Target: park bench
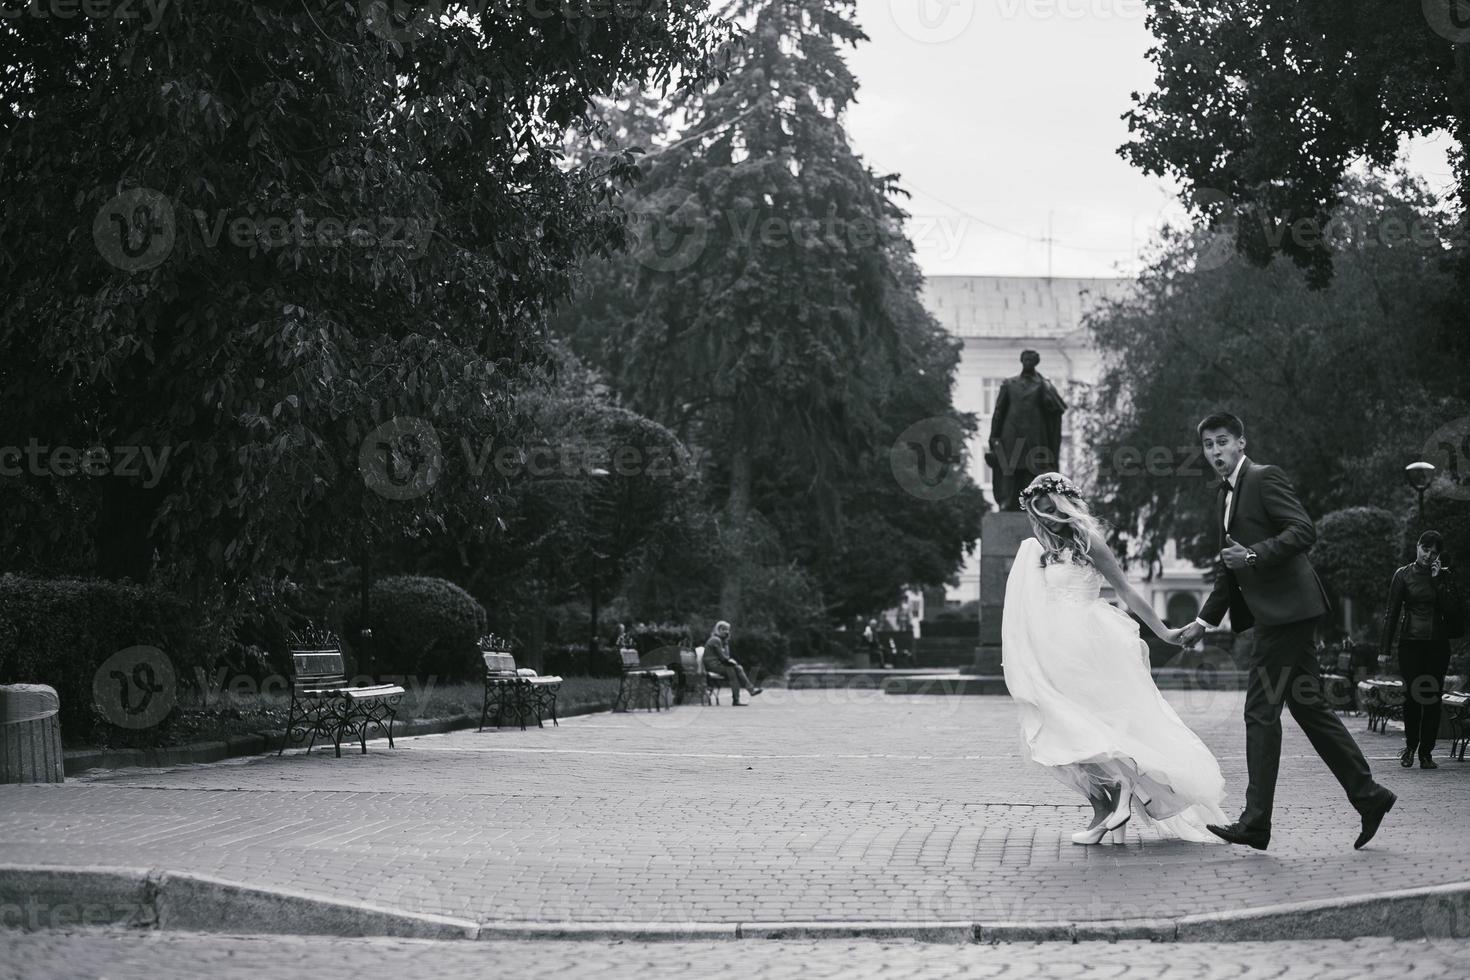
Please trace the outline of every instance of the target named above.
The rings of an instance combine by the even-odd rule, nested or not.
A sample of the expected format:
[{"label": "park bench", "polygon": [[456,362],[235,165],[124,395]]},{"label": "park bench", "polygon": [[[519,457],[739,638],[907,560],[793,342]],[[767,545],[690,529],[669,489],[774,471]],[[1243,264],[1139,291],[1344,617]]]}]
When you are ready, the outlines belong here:
[{"label": "park bench", "polygon": [[543,718],[548,714],[558,728],[557,699],[562,681],[560,676],[541,676],[534,670],[517,667],[513,656],[491,637],[480,640],[480,649],[485,671],[480,732],[484,729],[493,709],[497,730],[509,709],[525,731],[527,716],[534,716],[538,727],[544,727]]},{"label": "park bench", "polygon": [[1369,721],[1369,731],[1385,732],[1388,720],[1401,720],[1403,715],[1404,684],[1401,680],[1386,678],[1373,678],[1359,682],[1358,689],[1362,697],[1362,703]]},{"label": "park bench", "polygon": [[[646,694],[648,710],[661,710],[666,702],[670,708],[673,704],[673,688],[676,675],[675,671],[665,666],[643,665],[636,649],[623,647],[619,651],[622,667],[619,691],[614,704],[614,711],[626,711]],[[667,701],[664,694],[666,684],[669,694]]]},{"label": "park bench", "polygon": [[708,705],[719,703],[719,688],[728,684],[724,673],[710,673],[703,668],[702,657],[703,648],[671,650],[665,665],[675,673],[675,705],[695,704]]},{"label": "park bench", "polygon": [[1464,761],[1468,743],[1470,743],[1470,692],[1457,691],[1444,693],[1441,700],[1443,712],[1449,725],[1451,737],[1450,756],[1460,761]]},{"label": "park bench", "polygon": [[293,635],[291,655],[290,703],[286,728],[278,756],[291,741],[308,740],[307,755],[319,736],[332,738],[336,757],[341,757],[341,744],[344,736],[356,737],[365,755],[368,729],[386,730],[390,748],[394,747],[392,730],[397,708],[406,690],[397,684],[350,686],[347,681],[342,650],[336,635],[324,630],[308,629]]}]

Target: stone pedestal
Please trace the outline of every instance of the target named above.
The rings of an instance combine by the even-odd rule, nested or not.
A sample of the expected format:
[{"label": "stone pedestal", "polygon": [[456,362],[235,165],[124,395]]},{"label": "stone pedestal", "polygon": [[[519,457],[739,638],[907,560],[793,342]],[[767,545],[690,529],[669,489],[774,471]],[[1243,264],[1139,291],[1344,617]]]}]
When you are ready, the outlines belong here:
[{"label": "stone pedestal", "polygon": [[0,685],[0,784],[15,783],[58,783],[64,781],[62,752],[59,724],[59,697],[52,687],[41,685]]},{"label": "stone pedestal", "polygon": [[1024,512],[988,512],[982,519],[980,577],[980,644],[971,673],[986,675],[1001,674],[1001,626],[1007,580],[1021,542],[1032,535],[1030,520]]}]

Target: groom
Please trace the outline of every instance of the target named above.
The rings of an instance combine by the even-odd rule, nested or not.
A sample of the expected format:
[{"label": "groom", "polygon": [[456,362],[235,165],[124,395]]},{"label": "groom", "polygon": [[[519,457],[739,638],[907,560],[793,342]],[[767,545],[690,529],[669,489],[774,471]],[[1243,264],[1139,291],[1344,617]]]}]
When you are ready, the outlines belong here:
[{"label": "groom", "polygon": [[1315,653],[1314,632],[1317,621],[1328,609],[1326,594],[1305,553],[1316,540],[1316,530],[1286,475],[1276,466],[1255,463],[1245,456],[1244,423],[1234,415],[1218,413],[1201,420],[1197,429],[1205,455],[1220,477],[1217,531],[1220,548],[1215,585],[1198,619],[1184,629],[1179,641],[1188,646],[1221,621],[1228,608],[1235,633],[1256,626],[1245,707],[1249,780],[1244,811],[1236,823],[1208,828],[1223,840],[1264,850],[1268,847],[1282,736],[1281,715],[1285,706],[1343,787],[1361,817],[1362,829],[1353,847],[1361,848],[1370,841],[1397,798],[1374,780],[1360,748],[1325,701]]}]

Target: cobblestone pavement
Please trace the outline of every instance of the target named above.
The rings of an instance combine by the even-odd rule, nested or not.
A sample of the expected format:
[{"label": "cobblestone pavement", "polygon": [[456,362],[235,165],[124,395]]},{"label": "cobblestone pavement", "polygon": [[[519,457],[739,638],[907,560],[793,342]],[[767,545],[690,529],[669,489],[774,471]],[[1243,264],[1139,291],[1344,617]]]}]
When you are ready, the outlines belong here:
[{"label": "cobblestone pavement", "polygon": [[315,980],[360,980],[365,976],[464,978],[537,976],[701,980],[751,980],[906,977],[924,978],[1049,977],[1088,978],[1272,978],[1286,980],[1330,978],[1464,978],[1470,943],[1397,942],[1374,940],[1215,945],[1126,943],[1014,945],[930,945],[906,942],[715,942],[668,944],[606,943],[493,943],[240,937],[92,932],[72,934],[0,933],[0,979],[181,980],[311,976]]},{"label": "cobblestone pavement", "polygon": [[[1126,847],[1076,847],[1068,839],[1086,815],[1070,792],[1044,772],[1018,763],[1015,709],[1004,697],[899,697],[852,690],[770,690],[748,707],[684,707],[664,714],[587,715],[544,730],[459,733],[372,744],[369,755],[289,754],[169,770],[125,770],[58,786],[0,787],[0,862],[164,867],[483,921],[684,922],[1065,920],[1173,916],[1470,880],[1470,764],[1446,760],[1438,771],[1399,769],[1396,737],[1366,733],[1365,719],[1349,719],[1381,779],[1401,800],[1370,849],[1354,852],[1357,817],[1298,729],[1287,720],[1275,834],[1269,852],[1165,840],[1131,826]],[[1167,696],[1221,759],[1232,795],[1226,809],[1239,808],[1245,781],[1240,692],[1172,692]]]}]

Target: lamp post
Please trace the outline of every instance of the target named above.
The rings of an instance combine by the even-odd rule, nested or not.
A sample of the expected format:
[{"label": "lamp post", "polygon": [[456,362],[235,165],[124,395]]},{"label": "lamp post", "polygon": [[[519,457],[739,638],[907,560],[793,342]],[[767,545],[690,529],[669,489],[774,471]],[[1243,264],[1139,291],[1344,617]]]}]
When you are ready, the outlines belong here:
[{"label": "lamp post", "polygon": [[[596,662],[598,650],[598,623],[600,611],[600,601],[598,577],[602,567],[601,559],[605,557],[598,553],[594,536],[590,554],[591,575],[590,582],[590,609],[589,662]],[[610,474],[606,469],[595,467],[587,473],[595,481],[591,486],[593,495],[599,492],[606,486],[606,481]]]},{"label": "lamp post", "polygon": [[1435,478],[1436,468],[1433,464],[1419,460],[1405,467],[1404,475],[1407,484],[1417,492],[1419,521],[1422,530],[1425,523],[1424,500],[1425,493],[1432,484]]}]

